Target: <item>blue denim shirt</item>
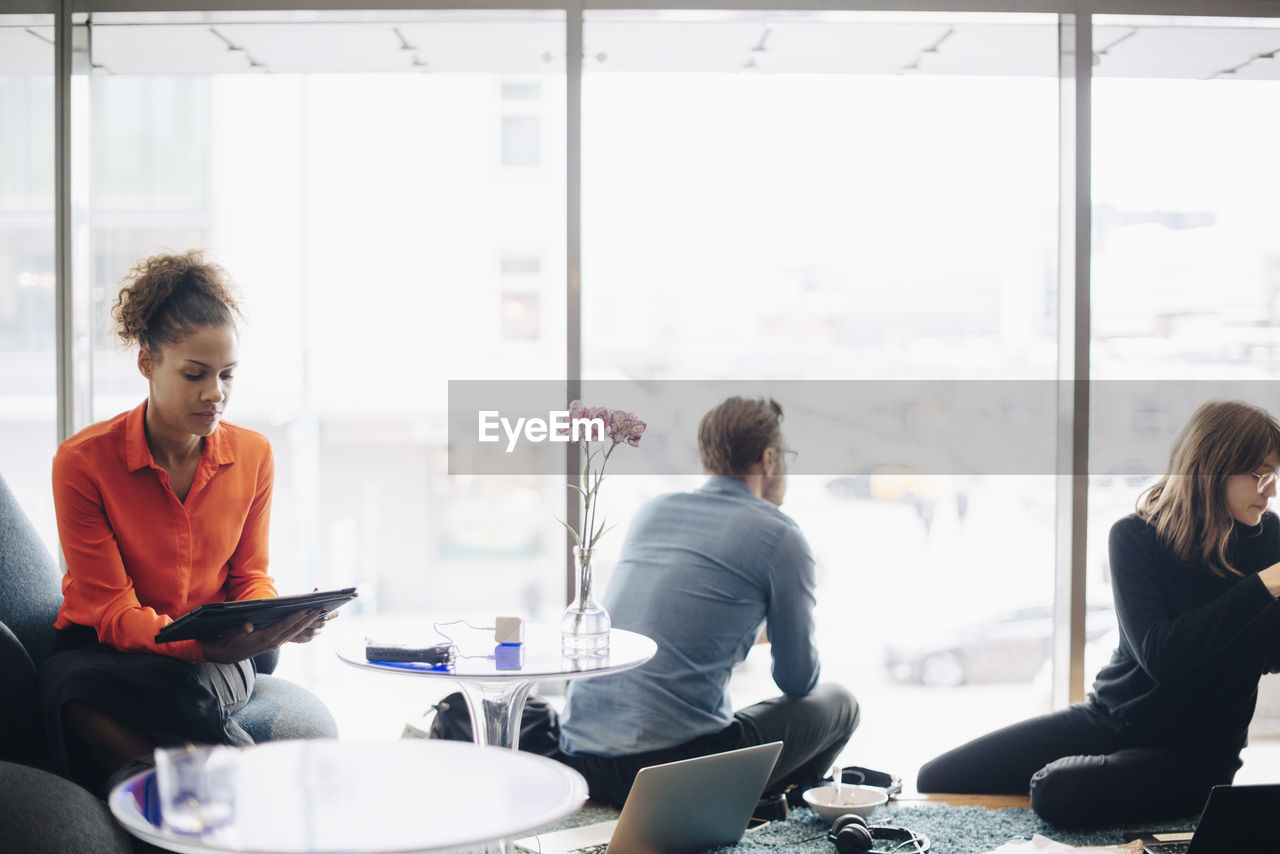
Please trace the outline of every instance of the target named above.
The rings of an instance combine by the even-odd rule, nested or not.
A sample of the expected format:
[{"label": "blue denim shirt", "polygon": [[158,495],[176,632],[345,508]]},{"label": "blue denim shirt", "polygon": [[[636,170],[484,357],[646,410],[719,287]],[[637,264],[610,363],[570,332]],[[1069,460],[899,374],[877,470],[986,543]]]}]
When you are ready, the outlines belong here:
[{"label": "blue denim shirt", "polygon": [[772,504],[755,496],[741,479],[716,475],[697,491],[659,496],[643,506],[633,520],[603,601],[615,626],[653,637],[659,650],[646,665],[618,674],[572,683],[562,719],[561,746],[564,751],[608,757],[635,754],[672,746],[724,729],[732,722],[733,711],[726,688],[734,665],[744,660],[766,619],[772,651],[774,681],[785,695],[802,696],[812,691],[818,681],[819,663],[813,637],[814,563],[807,543],[797,524]]}]

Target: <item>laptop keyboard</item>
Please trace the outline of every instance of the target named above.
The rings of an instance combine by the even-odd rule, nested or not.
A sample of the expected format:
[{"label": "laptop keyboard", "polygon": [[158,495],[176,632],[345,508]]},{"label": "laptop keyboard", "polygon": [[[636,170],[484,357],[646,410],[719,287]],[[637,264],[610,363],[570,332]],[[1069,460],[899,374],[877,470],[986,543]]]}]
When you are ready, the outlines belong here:
[{"label": "laptop keyboard", "polygon": [[609,843],[605,843],[601,844],[573,849],[569,854],[605,854],[605,852],[608,847]]}]

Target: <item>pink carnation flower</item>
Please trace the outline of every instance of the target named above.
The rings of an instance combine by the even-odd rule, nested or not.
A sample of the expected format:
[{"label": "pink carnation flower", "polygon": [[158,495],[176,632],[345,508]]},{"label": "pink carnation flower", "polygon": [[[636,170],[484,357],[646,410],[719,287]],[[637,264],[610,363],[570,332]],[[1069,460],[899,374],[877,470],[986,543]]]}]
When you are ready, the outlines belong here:
[{"label": "pink carnation flower", "polygon": [[609,415],[607,423],[609,436],[615,444],[624,443],[636,448],[647,425],[633,414],[622,410],[613,410]]},{"label": "pink carnation flower", "polygon": [[583,455],[583,463],[579,484],[569,484],[582,495],[583,510],[580,528],[576,529],[562,521],[580,546],[592,548],[606,529],[604,521],[597,523],[598,501],[598,490],[604,478],[604,470],[613,451],[622,444],[636,448],[647,425],[632,413],[622,410],[610,410],[605,407],[587,407],[579,400],[573,400],[569,407],[570,427],[559,430],[560,436],[570,433],[574,422],[599,419],[604,425],[609,445],[595,444],[606,438],[596,430],[580,431],[578,443]]}]

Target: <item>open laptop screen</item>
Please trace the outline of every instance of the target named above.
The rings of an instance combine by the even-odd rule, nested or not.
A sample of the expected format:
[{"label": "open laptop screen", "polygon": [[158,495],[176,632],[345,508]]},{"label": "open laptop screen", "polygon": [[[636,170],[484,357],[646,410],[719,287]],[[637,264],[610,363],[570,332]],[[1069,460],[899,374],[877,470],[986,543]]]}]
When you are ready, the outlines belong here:
[{"label": "open laptop screen", "polygon": [[1280,849],[1276,842],[1280,837],[1280,785],[1258,785],[1236,786],[1223,785],[1212,788],[1194,833],[1150,833],[1137,836],[1144,843],[1144,850],[1166,854],[1233,854],[1237,852],[1268,852]]},{"label": "open laptop screen", "polygon": [[1231,852],[1259,852],[1280,850],[1277,841],[1280,837],[1280,785],[1251,785],[1247,786],[1218,786],[1213,789],[1189,847],[1189,854],[1227,854]]}]

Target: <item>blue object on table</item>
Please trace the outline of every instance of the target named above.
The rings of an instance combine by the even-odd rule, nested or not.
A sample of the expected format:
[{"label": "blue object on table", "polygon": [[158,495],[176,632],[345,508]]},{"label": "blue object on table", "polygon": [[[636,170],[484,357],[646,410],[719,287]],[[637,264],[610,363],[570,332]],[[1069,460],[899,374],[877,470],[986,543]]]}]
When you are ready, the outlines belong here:
[{"label": "blue object on table", "polygon": [[520,643],[502,643],[496,645],[494,649],[495,668],[500,671],[517,671],[522,669],[524,665],[524,645]]},{"label": "blue object on table", "polygon": [[392,661],[380,660],[370,660],[369,663],[374,664],[380,667],[386,667],[406,670],[451,673],[454,669],[452,664],[443,664],[433,665],[422,662]]}]

